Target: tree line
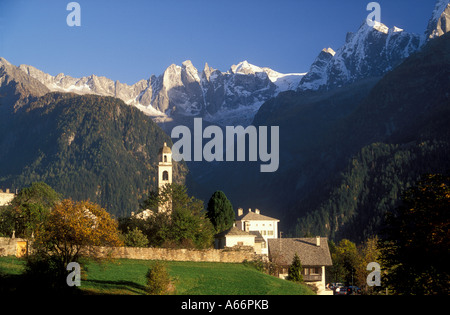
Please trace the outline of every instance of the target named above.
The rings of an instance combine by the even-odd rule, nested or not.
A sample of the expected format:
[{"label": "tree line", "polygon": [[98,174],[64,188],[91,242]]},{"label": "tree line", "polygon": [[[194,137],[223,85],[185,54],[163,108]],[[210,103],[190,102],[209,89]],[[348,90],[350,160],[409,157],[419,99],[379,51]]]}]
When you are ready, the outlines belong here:
[{"label": "tree line", "polygon": [[[401,201],[397,207],[387,212],[383,220],[383,225],[378,234],[367,239],[358,245],[347,239],[342,239],[339,243],[329,242],[333,265],[327,269],[327,282],[339,282],[360,287],[365,294],[427,295],[448,295],[450,291],[449,287],[450,277],[447,261],[450,245],[450,174],[429,174],[421,177],[418,183],[401,194]],[[367,267],[370,262],[377,262],[381,268],[380,287],[370,287],[367,283],[368,274]]]},{"label": "tree line", "polygon": [[[75,201],[65,198],[43,182],[38,182],[21,190],[9,205],[0,207],[0,236],[12,236],[27,239],[32,246],[26,258],[26,275],[35,283],[51,289],[67,289],[66,280],[67,273],[66,268],[69,263],[76,262],[82,263],[85,258],[101,259],[104,255],[98,247],[136,246],[141,247],[189,248],[204,249],[213,247],[215,234],[231,226],[234,221],[234,210],[223,192],[214,193],[208,205],[208,211],[205,211],[202,201],[188,195],[185,185],[173,184],[167,185],[160,191],[151,193],[148,199],[142,203],[141,208],[150,210],[154,214],[143,220],[134,216],[116,219],[98,204],[88,201]],[[165,203],[171,199],[172,212],[157,212],[158,204]],[[225,216],[222,210],[227,211]]]},{"label": "tree line", "polygon": [[[22,189],[10,204],[0,208],[0,236],[10,236],[14,232],[17,236],[32,240],[33,248],[27,258],[27,274],[40,280],[32,283],[47,283],[50,287],[63,282],[65,287],[66,266],[70,262],[82,262],[83,256],[97,257],[96,246],[144,246],[181,248],[212,248],[215,233],[231,228],[234,221],[233,207],[223,192],[215,192],[211,198],[205,211],[202,201],[188,195],[185,186],[176,184],[168,185],[158,193],[153,192],[140,208],[154,212],[145,220],[130,217],[118,220],[98,205],[89,201],[76,201],[65,199],[45,183],[34,183],[29,187]],[[419,182],[401,194],[401,201],[395,209],[387,212],[380,233],[358,244],[343,238],[337,245],[330,239],[329,244],[333,265],[327,268],[327,283],[340,282],[358,286],[367,294],[385,294],[448,295],[450,279],[447,264],[449,246],[450,204],[450,174],[429,174],[423,176]],[[376,261],[381,267],[381,287],[371,287],[367,285],[367,265]],[[290,276],[295,281],[301,281],[300,275],[301,261],[294,261],[290,269]],[[169,198],[172,204],[172,212],[157,213],[158,204],[165,204]]]}]

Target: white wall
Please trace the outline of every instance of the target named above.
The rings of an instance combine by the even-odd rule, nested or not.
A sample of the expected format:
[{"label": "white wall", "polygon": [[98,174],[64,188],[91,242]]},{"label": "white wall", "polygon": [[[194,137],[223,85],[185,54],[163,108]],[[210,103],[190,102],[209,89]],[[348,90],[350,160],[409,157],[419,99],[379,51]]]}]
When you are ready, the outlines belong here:
[{"label": "white wall", "polygon": [[15,195],[10,193],[0,193],[0,206],[2,206],[6,205],[14,199]]},{"label": "white wall", "polygon": [[237,221],[237,227],[242,230],[250,232],[251,231],[259,231],[264,239],[266,244],[265,248],[262,248],[262,254],[268,254],[268,239],[273,239],[278,238],[278,221],[264,220],[247,221]]}]

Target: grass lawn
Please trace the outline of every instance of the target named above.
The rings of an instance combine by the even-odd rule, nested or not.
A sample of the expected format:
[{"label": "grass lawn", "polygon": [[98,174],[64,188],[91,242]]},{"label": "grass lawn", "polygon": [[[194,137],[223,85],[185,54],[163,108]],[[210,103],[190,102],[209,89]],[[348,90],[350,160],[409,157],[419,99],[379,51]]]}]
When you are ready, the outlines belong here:
[{"label": "grass lawn", "polygon": [[[297,284],[264,274],[249,266],[242,264],[195,262],[166,262],[168,271],[175,282],[176,294],[181,295],[298,295],[315,294],[305,286]],[[120,259],[100,264],[92,262],[88,263],[82,273],[81,294],[145,294],[145,276],[152,261]],[[0,276],[11,281],[0,281],[11,285],[15,282],[10,279],[18,279],[24,268],[24,261],[13,257],[1,257],[0,262]]]}]

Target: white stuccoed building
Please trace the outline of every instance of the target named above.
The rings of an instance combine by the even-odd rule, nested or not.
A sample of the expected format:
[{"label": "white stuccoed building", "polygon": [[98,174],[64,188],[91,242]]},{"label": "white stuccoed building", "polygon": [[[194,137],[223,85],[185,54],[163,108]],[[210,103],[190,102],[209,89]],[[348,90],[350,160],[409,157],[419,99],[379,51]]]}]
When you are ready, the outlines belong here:
[{"label": "white stuccoed building", "polygon": [[239,207],[238,214],[236,220],[236,227],[243,231],[250,232],[248,233],[254,234],[261,239],[261,254],[268,255],[268,240],[278,238],[278,226],[279,220],[274,218],[269,217],[261,214],[259,208],[254,211],[250,208],[246,214],[243,209]]},{"label": "white stuccoed building", "polygon": [[4,191],[0,189],[0,206],[4,206],[7,205],[14,199],[15,195],[14,193],[10,193],[10,190],[8,189],[6,189],[5,193]]}]

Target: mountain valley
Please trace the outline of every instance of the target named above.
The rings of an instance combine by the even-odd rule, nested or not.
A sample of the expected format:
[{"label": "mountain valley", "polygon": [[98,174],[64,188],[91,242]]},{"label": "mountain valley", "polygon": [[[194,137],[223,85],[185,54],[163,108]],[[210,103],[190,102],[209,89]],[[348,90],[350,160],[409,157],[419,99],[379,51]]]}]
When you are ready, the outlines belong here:
[{"label": "mountain valley", "polygon": [[223,72],[206,65],[201,72],[189,61],[168,67],[163,74],[129,85],[94,75],[77,79],[63,74],[53,76],[28,65],[15,66],[0,57],[0,188],[19,189],[36,181],[45,181],[57,191],[75,199],[88,199],[99,203],[115,216],[126,216],[139,207],[139,202],[154,188],[157,149],[165,142],[172,145],[171,131],[177,124],[192,127],[193,119],[200,116],[206,125],[233,126],[280,126],[280,167],[276,173],[260,173],[258,162],[181,162],[175,168],[175,182],[186,183],[190,193],[206,202],[216,190],[223,190],[235,208],[260,208],[266,215],[280,219],[280,230],[287,236],[323,235],[335,240],[345,238],[360,241],[378,232],[385,213],[396,206],[402,192],[413,185],[423,173],[442,173],[450,170],[450,128],[450,5],[448,0],[438,0],[427,28],[423,34],[413,34],[401,29],[378,23],[371,27],[364,22],[356,32],[347,34],[345,44],[338,49],[327,48],[321,51],[307,73],[284,74],[243,61]]}]

